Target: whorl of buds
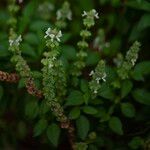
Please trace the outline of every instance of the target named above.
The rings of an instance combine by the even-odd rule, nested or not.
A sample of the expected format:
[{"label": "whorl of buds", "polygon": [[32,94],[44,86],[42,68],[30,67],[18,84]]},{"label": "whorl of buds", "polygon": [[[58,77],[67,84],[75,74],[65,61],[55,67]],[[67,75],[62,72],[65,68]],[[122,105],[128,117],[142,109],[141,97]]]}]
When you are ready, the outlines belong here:
[{"label": "whorl of buds", "polygon": [[39,98],[42,98],[43,96],[42,91],[41,91],[37,89],[35,84],[32,78],[28,78],[26,82],[26,86],[28,93]]},{"label": "whorl of buds", "polygon": [[126,55],[125,59],[120,66],[117,71],[118,74],[121,79],[127,79],[129,77],[129,73],[132,68],[133,68],[138,57],[138,53],[140,49],[140,43],[136,41],[137,42],[134,42],[132,46],[130,48]]},{"label": "whorl of buds", "polygon": [[89,84],[90,88],[93,94],[94,92],[94,95],[98,95],[97,94],[101,86],[100,83],[100,81],[104,81],[105,83],[106,79],[105,64],[106,63],[102,60],[100,61],[99,62],[96,68],[95,67],[95,71],[90,71],[92,72],[88,75],[92,76],[92,79]]},{"label": "whorl of buds", "polygon": [[15,73],[10,73],[10,74],[6,72],[0,71],[0,80],[2,81],[11,82],[9,83],[14,83],[18,82],[19,78],[19,76]]},{"label": "whorl of buds", "polygon": [[91,9],[93,10],[87,11],[89,12],[83,11],[82,17],[85,17],[83,21],[83,24],[88,28],[92,27],[92,25],[93,27],[95,23],[94,19],[97,18],[95,19],[99,19],[99,18],[98,14],[95,9]]}]

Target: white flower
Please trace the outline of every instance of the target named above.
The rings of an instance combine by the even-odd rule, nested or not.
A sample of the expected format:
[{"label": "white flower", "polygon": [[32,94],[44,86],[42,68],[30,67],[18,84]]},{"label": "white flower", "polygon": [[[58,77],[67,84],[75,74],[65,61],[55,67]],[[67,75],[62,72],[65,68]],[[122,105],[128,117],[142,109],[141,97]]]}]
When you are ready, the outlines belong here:
[{"label": "white flower", "polygon": [[94,90],[94,93],[97,94],[99,92],[96,90]]},{"label": "white flower", "polygon": [[131,59],[131,62],[134,67],[136,60],[136,59]]},{"label": "white flower", "polygon": [[87,16],[87,12],[85,11],[83,11],[82,17]]},{"label": "white flower", "polygon": [[92,70],[89,75],[90,76],[92,76],[94,73],[94,71]]},{"label": "white flower", "polygon": [[60,37],[62,36],[62,32],[60,30],[56,36],[56,38],[60,43]]},{"label": "white flower", "polygon": [[51,62],[48,67],[51,68],[54,66]]},{"label": "white flower", "polygon": [[57,20],[61,19],[62,18],[62,14],[60,10],[58,10],[56,14],[57,16]]},{"label": "white flower", "polygon": [[21,41],[22,41],[21,35],[19,35],[18,38],[14,39],[16,40],[9,39],[9,45],[12,46],[14,45],[19,46]]},{"label": "white flower", "polygon": [[99,84],[100,78],[96,78],[95,81],[96,79],[97,84]]},{"label": "white flower", "polygon": [[57,16],[57,20],[60,20],[62,18],[67,18],[68,20],[72,20],[72,12],[70,11],[66,13],[68,14],[65,14],[65,17],[62,13],[61,10],[58,10],[56,14]]},{"label": "white flower", "polygon": [[105,80],[106,76],[106,73],[104,73],[102,79],[105,83],[106,82],[106,78]]},{"label": "white flower", "polygon": [[99,18],[98,14],[95,9],[92,9],[92,10],[88,12],[84,11],[83,12],[82,17],[89,16],[95,17],[97,20]]},{"label": "white flower", "polygon": [[68,20],[72,20],[72,12],[70,10],[67,15]]},{"label": "white flower", "polygon": [[9,45],[12,46],[14,42],[15,41],[10,39],[9,41]]},{"label": "white flower", "polygon": [[43,37],[45,38],[50,37],[51,41],[53,42],[55,38],[58,42],[60,42],[60,38],[62,35],[61,31],[57,32],[59,31],[56,31],[56,29],[53,30],[50,28],[49,27],[45,33],[47,34]]},{"label": "white flower", "polygon": [[92,11],[95,18],[98,19],[99,18],[98,14],[94,8]]},{"label": "white flower", "polygon": [[56,60],[56,57],[53,56],[52,59],[53,61]]}]

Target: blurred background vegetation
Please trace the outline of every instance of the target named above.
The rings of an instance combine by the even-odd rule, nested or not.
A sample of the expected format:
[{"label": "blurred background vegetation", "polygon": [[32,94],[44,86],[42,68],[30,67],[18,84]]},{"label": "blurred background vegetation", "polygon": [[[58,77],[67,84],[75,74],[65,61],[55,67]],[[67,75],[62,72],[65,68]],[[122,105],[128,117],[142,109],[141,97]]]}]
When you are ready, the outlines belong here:
[{"label": "blurred background vegetation", "polygon": [[[79,37],[79,33],[82,28],[81,13],[85,10],[96,9],[100,17],[92,31],[93,35],[90,41],[92,51],[89,51],[90,57],[87,58],[86,62],[90,67],[98,62],[99,58],[103,58],[111,65],[113,65],[113,60],[119,52],[124,54],[135,40],[141,41],[141,49],[138,61],[148,61],[150,52],[149,47],[150,37],[149,39],[150,31],[150,0],[69,0],[73,14],[72,19],[64,32],[63,42],[66,42],[62,47],[62,51],[66,58],[74,60],[76,51],[75,47]],[[8,83],[0,82],[0,149],[10,150],[17,149],[49,149],[49,143],[43,135],[39,137],[34,137],[34,126],[38,120],[37,116],[39,112],[40,107],[36,107],[35,100],[36,98],[25,93],[24,85],[21,80],[18,85]],[[19,22],[17,26],[19,34],[22,34],[24,39],[21,48],[24,57],[28,62],[32,69],[36,72],[41,69],[41,60],[43,52],[45,48],[44,34],[47,28],[55,22],[56,18],[56,12],[62,5],[64,1],[62,0],[24,0],[22,4],[17,3],[22,7],[18,16]],[[148,127],[146,124],[150,118],[150,114],[149,107],[145,105],[145,106],[135,103],[136,108],[139,112],[134,121],[130,120],[128,129],[126,139],[119,139],[119,137],[108,135],[111,140],[103,141],[104,149],[113,149],[112,147],[116,144],[121,145],[124,140],[128,141],[130,146],[127,148],[121,148],[117,150],[134,149],[142,149],[140,148],[141,137],[149,137],[150,127],[150,121]],[[10,62],[11,53],[8,50],[8,37],[9,27],[6,21],[10,18],[7,7],[10,1],[2,0],[0,2],[0,70],[10,72],[14,72],[14,67]],[[150,79],[147,77],[144,82],[135,82],[136,87],[141,87],[148,89],[150,87],[149,83]],[[100,36],[101,40],[100,46],[96,44],[93,48],[94,38]],[[65,140],[63,139],[58,149],[67,149],[65,146]],[[132,139],[131,133],[135,134],[136,138]],[[146,70],[150,68],[150,66],[146,66]],[[101,29],[98,34],[97,29]],[[139,119],[141,123],[136,123]],[[129,122],[124,121],[125,124]],[[129,131],[133,129],[136,131]]]}]

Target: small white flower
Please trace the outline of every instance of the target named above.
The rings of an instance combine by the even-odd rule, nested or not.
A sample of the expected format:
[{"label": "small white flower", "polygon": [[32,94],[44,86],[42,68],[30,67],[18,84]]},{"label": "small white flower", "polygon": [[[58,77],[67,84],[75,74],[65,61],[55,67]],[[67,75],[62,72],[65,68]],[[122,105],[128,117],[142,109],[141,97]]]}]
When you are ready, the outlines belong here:
[{"label": "small white flower", "polygon": [[52,68],[54,66],[51,62],[49,65],[49,68]]},{"label": "small white flower", "polygon": [[82,17],[88,16],[95,17],[97,20],[99,18],[98,14],[95,9],[92,9],[92,10],[88,12],[84,11],[83,12]]},{"label": "small white flower", "polygon": [[53,56],[52,59],[53,61],[56,60],[56,57]]},{"label": "small white flower", "polygon": [[87,16],[87,12],[85,11],[83,11],[82,17]]},{"label": "small white flower", "polygon": [[106,82],[106,78],[105,80],[106,76],[106,74],[105,72],[102,78],[103,81]]},{"label": "small white flower", "polygon": [[68,20],[72,20],[72,12],[70,10],[67,15]]},{"label": "small white flower", "polygon": [[44,38],[50,37],[51,41],[53,42],[55,38],[58,42],[60,42],[60,38],[62,35],[61,31],[59,31],[59,32],[54,29],[53,31],[51,28],[48,28],[46,32],[45,31],[46,36],[45,34]]},{"label": "small white flower", "polygon": [[57,20],[60,20],[62,18],[67,18],[68,20],[72,20],[72,12],[70,10],[66,15],[65,13],[65,17],[62,13],[61,10],[58,10],[56,14],[57,16]]},{"label": "small white flower", "polygon": [[9,45],[12,46],[14,45],[19,46],[21,41],[22,41],[21,35],[19,35],[18,38],[14,39],[16,40],[9,39]]},{"label": "small white flower", "polygon": [[98,19],[99,19],[98,13],[97,13],[95,9],[92,10],[92,11],[95,18]]},{"label": "small white flower", "polygon": [[131,59],[131,62],[134,67],[136,60],[135,59]]},{"label": "small white flower", "polygon": [[46,32],[44,33],[47,34],[43,37],[46,38],[49,36],[50,36],[51,32],[51,28],[48,28]]},{"label": "small white flower", "polygon": [[92,76],[94,73],[94,71],[92,70],[89,75],[90,76]]},{"label": "small white flower", "polygon": [[58,10],[56,14],[57,16],[57,20],[60,20],[62,18],[62,14],[60,10]]},{"label": "small white flower", "polygon": [[94,93],[97,94],[99,92],[96,90],[94,90]]},{"label": "small white flower", "polygon": [[56,36],[57,41],[61,42],[60,41],[60,37],[62,36],[62,32],[60,30]]},{"label": "small white flower", "polygon": [[9,41],[9,45],[12,46],[14,42],[14,41],[10,39]]},{"label": "small white flower", "polygon": [[99,84],[100,78],[96,78],[95,81],[96,79],[97,84]]}]

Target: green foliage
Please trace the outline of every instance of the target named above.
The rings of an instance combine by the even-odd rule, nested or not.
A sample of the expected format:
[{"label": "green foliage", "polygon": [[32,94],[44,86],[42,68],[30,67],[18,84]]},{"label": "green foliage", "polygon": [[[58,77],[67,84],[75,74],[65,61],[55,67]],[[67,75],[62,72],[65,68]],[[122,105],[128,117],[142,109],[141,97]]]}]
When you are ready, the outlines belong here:
[{"label": "green foliage", "polygon": [[121,106],[122,113],[127,117],[131,118],[135,116],[135,110],[134,106],[130,103],[122,103]]},{"label": "green foliage", "polygon": [[47,120],[43,119],[39,120],[34,129],[34,136],[38,136],[46,129],[48,122],[47,124]]},{"label": "green foliage", "polygon": [[55,146],[59,145],[58,144],[59,139],[60,135],[60,128],[57,126],[59,125],[57,125],[53,123],[54,124],[49,125],[47,129],[47,136],[51,143]]},{"label": "green foliage", "polygon": [[109,121],[109,126],[112,130],[113,131],[118,134],[121,135],[123,134],[122,124],[119,118],[117,117],[111,117]]},{"label": "green foliage", "polygon": [[89,121],[86,117],[82,115],[82,116],[79,117],[76,121],[77,130],[79,137],[83,140],[86,138],[89,131],[90,126]]},{"label": "green foliage", "polygon": [[[42,1],[38,0],[22,0],[1,0],[0,5],[0,109],[0,149],[41,149],[61,149],[86,150],[94,150],[107,149],[111,150],[142,149],[148,150],[149,146],[150,106],[149,78],[150,74],[149,47],[150,13],[150,2],[147,0],[132,0],[128,1],[114,0],[100,0],[96,1],[80,0],[72,1],[74,0],[64,1],[46,0]],[[16,73],[18,78],[15,84],[10,82],[15,78],[7,73]]]}]

